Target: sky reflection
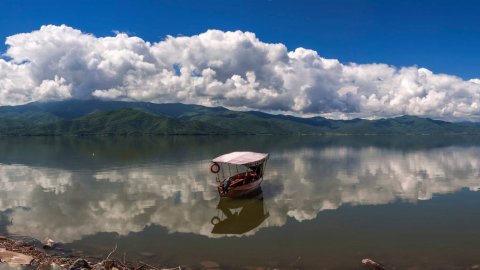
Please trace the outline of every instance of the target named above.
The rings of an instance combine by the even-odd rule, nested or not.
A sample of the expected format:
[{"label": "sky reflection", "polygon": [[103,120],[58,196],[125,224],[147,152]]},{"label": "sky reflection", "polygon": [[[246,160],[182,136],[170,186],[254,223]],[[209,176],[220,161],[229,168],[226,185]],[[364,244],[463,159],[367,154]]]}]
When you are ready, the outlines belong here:
[{"label": "sky reflection", "polygon": [[[434,196],[458,191],[465,188],[474,191],[480,190],[480,148],[476,146],[448,146],[436,148],[405,150],[375,146],[325,145],[320,146],[305,145],[292,148],[282,148],[272,151],[263,188],[263,199],[258,206],[269,215],[255,227],[243,233],[213,233],[212,217],[225,217],[218,208],[219,200],[213,176],[209,171],[209,161],[202,155],[185,160],[155,161],[138,163],[132,162],[131,166],[103,166],[75,169],[67,166],[63,168],[9,163],[0,163],[0,215],[5,215],[12,223],[6,225],[7,233],[32,236],[38,239],[49,237],[61,242],[70,242],[101,232],[113,232],[123,235],[144,230],[148,225],[160,225],[172,233],[192,233],[214,238],[237,235],[250,236],[265,228],[283,226],[290,217],[299,222],[316,218],[321,211],[337,209],[343,205],[381,205],[402,201],[411,203],[430,199]],[[240,214],[245,205],[231,208],[234,213]]]}]

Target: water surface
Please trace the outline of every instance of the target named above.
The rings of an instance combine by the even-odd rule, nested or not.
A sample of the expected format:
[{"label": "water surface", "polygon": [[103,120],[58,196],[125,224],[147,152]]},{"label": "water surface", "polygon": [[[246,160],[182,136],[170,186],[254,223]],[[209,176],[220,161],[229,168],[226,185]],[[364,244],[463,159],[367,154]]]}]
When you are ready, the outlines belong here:
[{"label": "water surface", "polygon": [[[480,137],[380,137],[376,136],[328,137],[301,136],[295,137],[251,136],[245,137],[40,138],[1,138],[0,147],[0,234],[25,235],[41,239],[48,237],[64,243],[67,248],[91,254],[108,254],[117,243],[119,254],[126,253],[129,258],[163,266],[185,265],[199,270],[206,261],[213,261],[225,269],[244,269],[256,267],[287,269],[363,269],[359,262],[363,258],[369,257],[399,269],[467,269],[480,263],[480,217],[478,209],[480,199]],[[209,159],[224,153],[238,150],[267,152],[271,154],[261,192],[251,199],[236,201],[221,201],[216,193],[214,176],[209,171]]]}]

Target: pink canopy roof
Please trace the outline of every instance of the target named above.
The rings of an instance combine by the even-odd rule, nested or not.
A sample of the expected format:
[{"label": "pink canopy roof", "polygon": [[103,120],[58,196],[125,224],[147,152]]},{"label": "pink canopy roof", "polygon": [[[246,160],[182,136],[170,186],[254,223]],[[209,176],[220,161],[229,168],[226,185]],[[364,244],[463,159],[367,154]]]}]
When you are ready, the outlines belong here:
[{"label": "pink canopy roof", "polygon": [[268,159],[269,154],[267,153],[245,152],[230,152],[232,153],[225,154],[218,157],[212,160],[213,162],[222,163],[226,163],[238,165],[254,165],[263,163],[266,159]]}]

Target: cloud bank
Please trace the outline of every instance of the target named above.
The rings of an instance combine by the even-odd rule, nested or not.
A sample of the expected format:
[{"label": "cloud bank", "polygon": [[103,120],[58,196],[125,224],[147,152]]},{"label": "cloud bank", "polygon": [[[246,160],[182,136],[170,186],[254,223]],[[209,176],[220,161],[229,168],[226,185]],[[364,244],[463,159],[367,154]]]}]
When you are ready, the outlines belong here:
[{"label": "cloud bank", "polygon": [[305,115],[321,115],[337,118],[365,117],[370,118],[395,116],[405,114],[423,116],[449,120],[480,120],[480,79],[467,80],[447,74],[434,74],[430,70],[413,66],[399,68],[383,64],[368,64],[342,63],[338,60],[322,58],[316,51],[303,48],[288,51],[285,45],[261,42],[252,32],[210,30],[200,35],[176,37],[168,36],[165,40],[153,43],[122,33],[107,37],[98,37],[67,26],[46,25],[35,31],[9,36],[6,40],[7,49],[0,61],[0,105],[14,105],[40,100],[59,100],[71,98],[97,98],[113,100],[146,101],[159,103],[178,102],[214,106],[224,106],[234,109],[249,109],[290,113]]}]

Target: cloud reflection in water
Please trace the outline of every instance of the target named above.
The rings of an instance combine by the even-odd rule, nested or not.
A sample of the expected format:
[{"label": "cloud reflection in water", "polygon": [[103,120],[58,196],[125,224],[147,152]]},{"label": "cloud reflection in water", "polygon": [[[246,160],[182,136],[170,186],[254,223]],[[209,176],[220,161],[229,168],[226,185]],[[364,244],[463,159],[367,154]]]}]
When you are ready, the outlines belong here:
[{"label": "cloud reflection in water", "polygon": [[[142,231],[147,225],[160,225],[170,232],[191,233],[212,237],[220,237],[233,234],[212,234],[211,218],[218,215],[217,205],[219,201],[215,188],[214,178],[208,170],[208,160],[181,162],[175,165],[157,163],[123,168],[106,168],[91,170],[71,170],[0,164],[0,211],[11,210],[8,215],[14,222],[6,227],[10,234],[29,235],[39,239],[50,237],[62,242],[70,242],[100,232],[115,232],[121,235]],[[428,200],[433,196],[457,191],[464,188],[476,191],[480,188],[480,147],[460,147],[452,146],[440,148],[406,151],[374,147],[331,146],[320,148],[301,147],[294,150],[272,152],[263,186],[265,198],[263,206],[270,216],[256,228],[243,235],[252,235],[262,228],[284,225],[289,217],[299,221],[314,219],[321,211],[335,209],[345,205],[378,205],[391,203],[399,200],[413,203],[419,200]]]}]

